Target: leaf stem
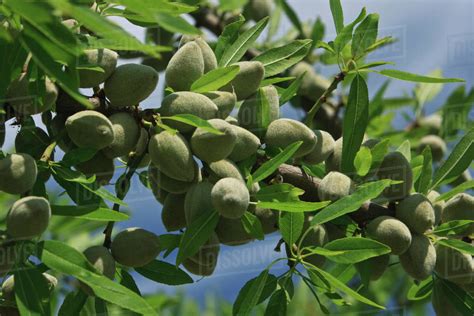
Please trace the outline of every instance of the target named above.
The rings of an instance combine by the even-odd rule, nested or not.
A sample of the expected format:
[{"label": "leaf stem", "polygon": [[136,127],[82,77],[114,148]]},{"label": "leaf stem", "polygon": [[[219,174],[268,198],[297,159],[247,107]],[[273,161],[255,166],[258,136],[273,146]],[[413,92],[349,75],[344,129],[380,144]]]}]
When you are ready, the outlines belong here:
[{"label": "leaf stem", "polygon": [[324,104],[331,94],[337,87],[339,83],[343,81],[346,75],[346,73],[345,72],[341,72],[335,76],[331,84],[316,102],[308,112],[307,116],[305,120],[305,124],[310,128],[314,127],[313,126],[313,121],[316,114],[322,105],[323,104]]}]

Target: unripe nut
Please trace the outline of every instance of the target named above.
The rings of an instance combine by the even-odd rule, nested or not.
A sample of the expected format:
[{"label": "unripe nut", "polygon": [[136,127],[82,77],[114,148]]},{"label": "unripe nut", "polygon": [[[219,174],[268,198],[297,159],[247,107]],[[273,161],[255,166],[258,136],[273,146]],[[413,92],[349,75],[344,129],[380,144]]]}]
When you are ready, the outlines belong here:
[{"label": "unripe nut", "polygon": [[431,203],[424,195],[417,193],[411,195],[400,201],[396,207],[396,217],[403,222],[413,231],[419,234],[423,234],[434,226],[435,220],[435,212]]},{"label": "unripe nut", "polygon": [[250,195],[245,184],[241,181],[233,178],[225,178],[218,181],[213,187],[211,192],[212,204],[221,216],[232,219],[238,219],[245,213],[249,206],[250,199]]},{"label": "unripe nut", "polygon": [[45,198],[41,197],[30,196],[20,199],[13,204],[7,216],[7,230],[8,234],[15,238],[32,238],[40,235],[47,229],[51,215],[51,210],[49,202]]},{"label": "unripe nut", "polygon": [[349,177],[341,173],[337,172],[330,172],[322,179],[318,188],[318,194],[321,201],[326,201],[328,200],[335,201],[343,197],[350,195],[353,186],[352,181]]},{"label": "unripe nut", "polygon": [[145,265],[154,260],[161,250],[158,236],[151,232],[140,228],[129,228],[117,234],[112,243],[111,249],[114,259],[121,264],[130,267],[140,267]]},{"label": "unripe nut", "polygon": [[367,226],[367,233],[369,237],[386,245],[390,247],[393,255],[400,255],[404,253],[409,247],[411,243],[412,237],[410,232],[407,226],[402,222],[395,218],[387,216],[380,216],[371,221]]},{"label": "unripe nut", "polygon": [[0,160],[0,190],[10,194],[22,194],[32,189],[36,181],[38,172],[36,162],[33,157],[27,154],[12,154]]},{"label": "unripe nut", "polygon": [[114,140],[114,133],[112,124],[106,116],[96,111],[86,110],[77,113],[71,116],[67,119],[65,124],[67,132],[74,144],[81,148],[90,148],[99,150],[108,147]]}]

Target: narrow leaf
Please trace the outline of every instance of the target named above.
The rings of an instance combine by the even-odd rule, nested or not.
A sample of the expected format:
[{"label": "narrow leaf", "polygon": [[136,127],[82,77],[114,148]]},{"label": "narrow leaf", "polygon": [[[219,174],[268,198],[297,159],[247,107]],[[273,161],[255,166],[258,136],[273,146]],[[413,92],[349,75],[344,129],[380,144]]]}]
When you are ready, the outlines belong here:
[{"label": "narrow leaf", "polygon": [[331,201],[319,202],[293,201],[289,201],[287,202],[257,202],[257,206],[261,208],[265,208],[282,211],[289,212],[297,212],[295,213],[304,212],[309,212],[318,210],[327,206]]},{"label": "narrow leaf", "polygon": [[230,82],[236,77],[240,69],[238,65],[234,65],[223,68],[218,68],[211,71],[205,74],[192,84],[191,91],[198,93],[203,93],[211,91],[216,91]]},{"label": "narrow leaf", "polygon": [[335,24],[336,32],[339,34],[342,29],[343,29],[344,25],[344,19],[342,6],[340,0],[330,0],[330,7],[333,18],[334,24]]},{"label": "narrow leaf", "polygon": [[248,211],[247,210],[241,218],[242,225],[245,231],[249,234],[255,238],[259,240],[263,240],[264,238],[264,234],[262,226],[260,221],[258,217]]},{"label": "narrow leaf", "polygon": [[338,200],[321,211],[314,216],[311,224],[313,225],[322,224],[344,215],[355,211],[366,202],[378,197],[386,187],[390,186],[393,181],[386,179],[378,181],[366,183],[358,187],[355,192],[350,195]]},{"label": "narrow leaf", "polygon": [[464,79],[450,78],[440,78],[424,76],[410,73],[398,70],[390,69],[387,69],[377,72],[384,76],[401,80],[409,81],[413,82],[436,83],[451,83],[464,82]]},{"label": "narrow leaf", "polygon": [[253,183],[256,183],[266,178],[272,174],[277,170],[279,166],[289,160],[299,148],[303,142],[300,141],[292,144],[287,147],[281,152],[270,160],[262,164],[252,175]]},{"label": "narrow leaf", "polygon": [[212,126],[208,121],[191,114],[179,114],[169,117],[161,117],[162,120],[171,120],[180,122],[192,126],[203,129],[204,130],[213,134],[219,135],[223,134],[223,133]]},{"label": "narrow leaf", "polygon": [[474,159],[474,128],[471,128],[471,130],[465,134],[463,138],[460,141],[455,147],[448,158],[439,169],[435,172],[433,183],[432,181],[431,189],[436,188],[443,180],[452,178],[456,178],[464,172],[470,165]]},{"label": "narrow leaf", "polygon": [[193,283],[193,279],[185,272],[179,268],[171,264],[161,261],[155,260],[150,263],[142,267],[136,268],[135,269],[137,272],[148,279],[158,283],[170,285],[179,285]]},{"label": "narrow leaf", "polygon": [[305,217],[305,213],[300,213],[284,212],[280,214],[279,220],[279,224],[278,226],[283,238],[288,245],[292,246],[298,240],[302,233]]},{"label": "narrow leaf", "polygon": [[244,56],[247,51],[255,42],[266,26],[268,22],[269,18],[267,17],[260,21],[255,25],[251,28],[240,35],[234,43],[226,49],[219,63],[219,66],[224,67],[237,62]]},{"label": "narrow leaf", "polygon": [[369,105],[368,89],[365,81],[363,77],[358,74],[353,80],[349,94],[349,97],[344,116],[343,127],[343,144],[341,168],[346,173],[352,172],[354,168],[354,160],[363,140],[365,131],[368,125]]}]

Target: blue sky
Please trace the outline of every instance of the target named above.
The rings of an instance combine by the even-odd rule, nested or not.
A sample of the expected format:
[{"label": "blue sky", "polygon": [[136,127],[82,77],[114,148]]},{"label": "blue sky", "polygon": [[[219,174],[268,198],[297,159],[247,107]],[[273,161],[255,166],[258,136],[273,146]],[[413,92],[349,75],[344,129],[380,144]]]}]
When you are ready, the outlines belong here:
[{"label": "blue sky", "polygon": [[[370,12],[380,13],[380,34],[385,35],[395,35],[400,40],[392,49],[388,49],[377,56],[377,60],[387,60],[395,62],[397,69],[424,74],[441,67],[445,76],[465,78],[468,86],[472,85],[474,78],[474,31],[473,24],[474,2],[470,0],[451,0],[447,1],[433,0],[378,0],[360,1],[343,1],[346,22],[353,20],[363,6]],[[206,292],[212,291],[233,302],[239,290],[247,280],[255,276],[262,267],[279,255],[272,251],[279,237],[274,235],[262,242],[256,242],[236,248],[223,247],[219,265],[214,276],[203,279],[193,285],[180,287],[163,287],[145,279],[139,278],[140,287],[146,292],[160,290],[172,292],[185,290],[190,296],[202,300]],[[139,226],[160,234],[165,232],[160,219],[160,206],[146,189],[136,180],[127,199],[131,210],[131,220],[118,226],[125,227]],[[327,39],[331,40],[334,35],[334,28],[327,0],[289,0],[303,21],[313,20],[319,15],[327,26]],[[413,85],[409,83],[392,82],[388,94],[395,95],[410,91]],[[440,96],[428,105],[429,112],[440,106],[449,92],[455,86],[446,86]],[[153,95],[142,104],[146,107],[158,107],[161,100],[160,88]],[[373,94],[384,79],[373,75],[369,81],[369,89]],[[11,148],[16,130],[9,127],[5,148]],[[122,24],[125,28],[138,37],[142,38],[142,30],[129,24]],[[286,106],[283,112],[285,116],[300,118],[301,114]],[[336,71],[332,68],[322,68],[318,66],[317,70],[328,76]],[[281,266],[275,272],[284,271]],[[160,87],[165,79],[161,76]],[[284,22],[283,27],[288,27],[288,22]],[[132,59],[125,62],[134,62]]]}]

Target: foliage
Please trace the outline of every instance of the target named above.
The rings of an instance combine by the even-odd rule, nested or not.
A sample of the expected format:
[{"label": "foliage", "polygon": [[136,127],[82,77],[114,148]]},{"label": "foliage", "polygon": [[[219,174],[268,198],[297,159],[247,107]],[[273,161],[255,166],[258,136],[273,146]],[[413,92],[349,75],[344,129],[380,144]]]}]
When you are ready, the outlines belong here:
[{"label": "foliage", "polygon": [[[444,78],[438,70],[426,76],[391,68],[391,61],[371,61],[368,55],[393,42],[394,38],[378,38],[379,15],[362,9],[354,21],[346,22],[340,0],[328,1],[337,36],[326,41],[325,26],[319,18],[304,24],[287,0],[220,1],[219,5],[197,0],[47,0],[43,1],[5,0],[0,4],[1,99],[0,140],[3,145],[5,125],[20,126],[15,142],[18,155],[1,151],[0,190],[13,195],[2,195],[1,273],[15,277],[15,294],[13,300],[2,293],[0,314],[12,307],[24,315],[79,315],[85,313],[121,314],[194,313],[196,307],[166,294],[142,295],[134,279],[135,274],[169,287],[194,282],[190,274],[206,277],[214,274],[221,244],[237,246],[274,234],[282,236],[275,250],[286,249],[242,287],[232,307],[224,305],[222,314],[292,315],[299,306],[324,313],[392,309],[389,293],[400,303],[415,304],[432,300],[436,311],[436,295],[445,294],[453,313],[473,314],[474,198],[468,193],[474,186],[468,172],[474,158],[474,126],[469,119],[474,93],[459,85],[435,114],[425,116],[424,105],[439,93],[442,85],[463,83],[462,79]],[[469,265],[461,271],[442,261],[427,267],[429,278],[413,281],[401,270],[388,242],[385,228],[367,229],[367,225],[380,216],[394,217],[409,234],[428,236],[428,246],[447,249]],[[123,211],[127,206],[126,197],[136,184],[150,190],[163,207],[162,220],[169,232],[150,232],[134,227],[121,232],[116,240],[115,222],[126,222],[136,210]],[[429,229],[415,232],[397,208],[409,193],[420,194]],[[29,236],[20,235],[12,223],[20,219],[28,228],[38,224],[38,209],[25,203],[5,211],[32,195],[49,200],[48,229]],[[241,180],[245,198],[234,202],[236,194],[228,186],[219,191],[219,202],[234,207],[239,203],[239,215],[217,208],[214,185],[221,177]],[[165,84],[163,107],[143,109],[139,106],[156,90],[159,72],[175,81],[173,87]],[[321,200],[320,183],[330,173],[343,173],[349,192],[338,197],[338,182],[325,189],[334,200]],[[384,96],[392,79],[416,83],[412,95],[394,99]],[[107,18],[120,18],[147,30],[144,43]],[[403,108],[415,113],[411,123],[404,130],[393,129],[394,112]],[[289,104],[306,112],[304,123],[280,117],[280,107]],[[90,258],[82,252],[86,247],[103,245],[106,255],[113,257],[113,267],[103,258]],[[329,80],[315,73],[313,64],[337,65],[337,73]],[[370,264],[383,257],[390,258],[382,268],[380,281],[374,280]],[[275,37],[283,14],[291,21],[292,29],[281,37]],[[367,77],[388,78],[378,91],[369,91]],[[421,145],[425,135],[435,136],[442,149]],[[53,274],[59,281],[53,292],[45,282],[44,271]],[[273,129],[271,143],[266,132],[273,122],[285,119],[283,128]],[[117,59],[140,58],[141,64],[117,66]],[[275,275],[274,265],[286,260],[288,267],[283,274]],[[328,131],[331,139],[325,145],[316,130]],[[389,166],[383,161],[396,151],[398,161]],[[84,78],[101,78],[98,85],[86,86]],[[307,157],[317,151],[320,163],[309,163]],[[414,218],[420,217],[418,205],[409,205]],[[51,181],[62,190],[57,197],[51,190]],[[40,114],[42,123],[37,125],[29,114]],[[203,29],[216,36],[205,42]],[[116,179],[114,192],[108,189],[111,179]],[[127,119],[109,119],[119,112]],[[397,292],[388,288],[397,281]],[[239,155],[233,152],[240,141]],[[240,123],[244,132],[235,131]]]}]

